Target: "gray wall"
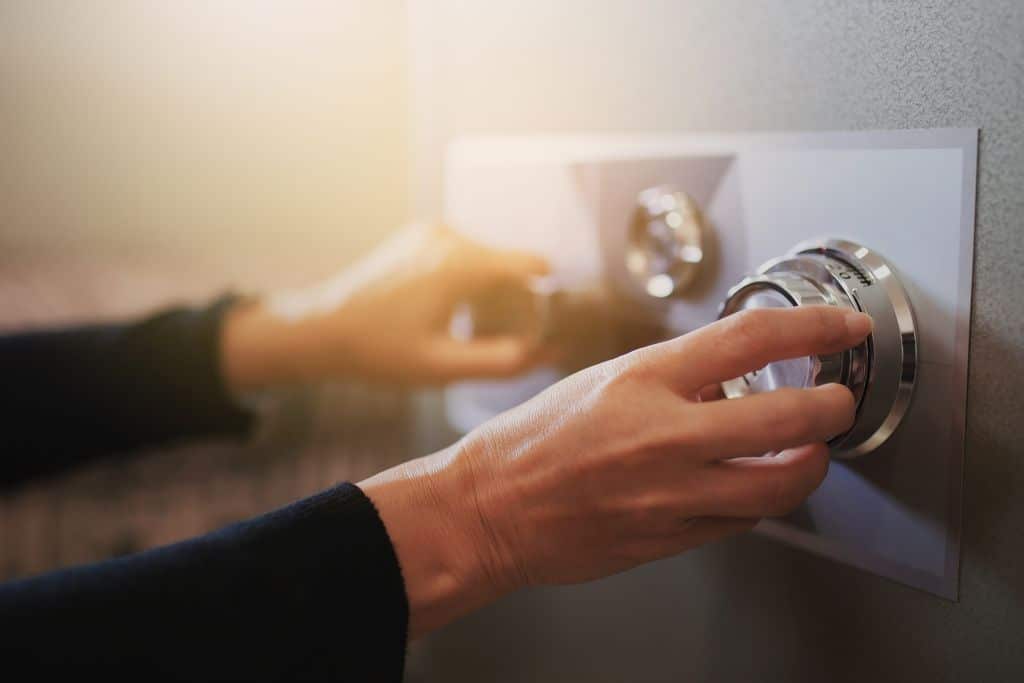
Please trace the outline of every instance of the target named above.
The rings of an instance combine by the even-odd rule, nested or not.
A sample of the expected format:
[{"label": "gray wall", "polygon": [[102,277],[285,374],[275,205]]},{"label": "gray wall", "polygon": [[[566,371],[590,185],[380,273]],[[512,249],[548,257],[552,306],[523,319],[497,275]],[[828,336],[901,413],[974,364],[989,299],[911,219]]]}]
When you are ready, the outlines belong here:
[{"label": "gray wall", "polygon": [[410,679],[596,681],[1019,680],[1024,674],[1024,453],[1016,438],[1024,412],[1017,384],[1024,378],[1024,299],[1015,289],[1024,279],[1024,3],[1014,0],[974,3],[761,1],[642,2],[616,1],[465,3],[428,1],[410,3],[414,206],[427,215],[438,212],[440,155],[445,139],[464,133],[663,130],[696,131],[871,129],[972,126],[981,127],[976,242],[975,292],[970,373],[961,601],[953,603],[754,537],[738,539],[587,586],[535,591],[515,596],[415,646],[410,659]]}]

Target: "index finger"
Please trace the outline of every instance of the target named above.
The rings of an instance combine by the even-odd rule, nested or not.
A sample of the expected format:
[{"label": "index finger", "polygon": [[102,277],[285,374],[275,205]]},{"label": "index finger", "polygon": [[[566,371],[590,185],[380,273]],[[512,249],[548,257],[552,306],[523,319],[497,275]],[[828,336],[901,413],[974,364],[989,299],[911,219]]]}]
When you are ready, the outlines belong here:
[{"label": "index finger", "polygon": [[550,271],[550,265],[544,257],[528,251],[512,249],[498,249],[478,245],[473,263],[475,273],[483,279],[491,281],[500,280],[526,281],[533,277],[538,277],[548,275]]},{"label": "index finger", "polygon": [[872,330],[872,319],[866,314],[830,306],[806,306],[787,309],[755,309],[738,312],[698,330],[655,346],[647,357],[660,368],[676,388],[687,393],[694,393],[708,385],[741,376],[774,361],[813,355],[835,353],[859,344]]}]

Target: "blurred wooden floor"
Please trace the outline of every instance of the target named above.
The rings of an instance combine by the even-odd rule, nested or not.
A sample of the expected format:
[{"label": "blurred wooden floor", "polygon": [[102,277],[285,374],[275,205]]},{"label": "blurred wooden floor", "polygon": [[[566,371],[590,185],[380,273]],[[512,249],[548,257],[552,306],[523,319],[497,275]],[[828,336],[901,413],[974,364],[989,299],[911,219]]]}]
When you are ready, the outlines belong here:
[{"label": "blurred wooden floor", "polygon": [[[0,494],[0,581],[174,542],[277,507],[343,480],[357,480],[411,456],[408,401],[402,394],[375,389],[335,386],[288,393],[254,436],[243,443],[207,442],[149,451],[127,460],[91,465],[58,478]],[[134,315],[175,301],[204,301],[245,276],[215,261],[203,264],[160,256],[93,259],[83,255],[0,255],[0,332],[21,328]]]}]

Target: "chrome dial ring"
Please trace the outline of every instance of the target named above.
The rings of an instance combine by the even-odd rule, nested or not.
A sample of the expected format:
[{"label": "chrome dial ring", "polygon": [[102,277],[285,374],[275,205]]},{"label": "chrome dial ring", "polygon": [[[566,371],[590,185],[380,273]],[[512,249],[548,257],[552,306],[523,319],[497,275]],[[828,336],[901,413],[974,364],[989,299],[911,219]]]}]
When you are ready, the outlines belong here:
[{"label": "chrome dial ring", "polygon": [[723,382],[723,392],[730,398],[767,391],[785,386],[805,387],[837,382],[849,387],[857,402],[857,418],[850,430],[831,439],[829,443],[835,458],[855,458],[875,450],[892,435],[910,406],[917,371],[917,336],[910,302],[892,267],[878,254],[860,245],[841,239],[823,238],[798,244],[787,256],[767,262],[729,291],[721,310],[721,317],[749,308],[826,305],[863,311],[873,316],[874,330],[864,343],[837,354],[776,362],[742,377]]}]

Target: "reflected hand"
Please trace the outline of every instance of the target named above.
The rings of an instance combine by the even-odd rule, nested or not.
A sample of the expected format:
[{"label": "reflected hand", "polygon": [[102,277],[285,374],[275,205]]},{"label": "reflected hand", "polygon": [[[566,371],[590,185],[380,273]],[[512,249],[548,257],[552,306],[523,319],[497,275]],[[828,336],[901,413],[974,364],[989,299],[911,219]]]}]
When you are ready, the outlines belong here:
[{"label": "reflected hand", "polygon": [[243,390],[277,384],[346,378],[406,383],[435,383],[469,377],[513,375],[531,367],[543,351],[535,335],[513,333],[462,340],[450,336],[449,323],[455,307],[481,291],[498,284],[525,286],[529,279],[548,272],[544,259],[526,252],[490,249],[446,228],[414,226],[402,231],[362,261],[332,279],[308,289],[280,293],[229,313],[222,336],[222,353],[225,377],[232,388]]}]

